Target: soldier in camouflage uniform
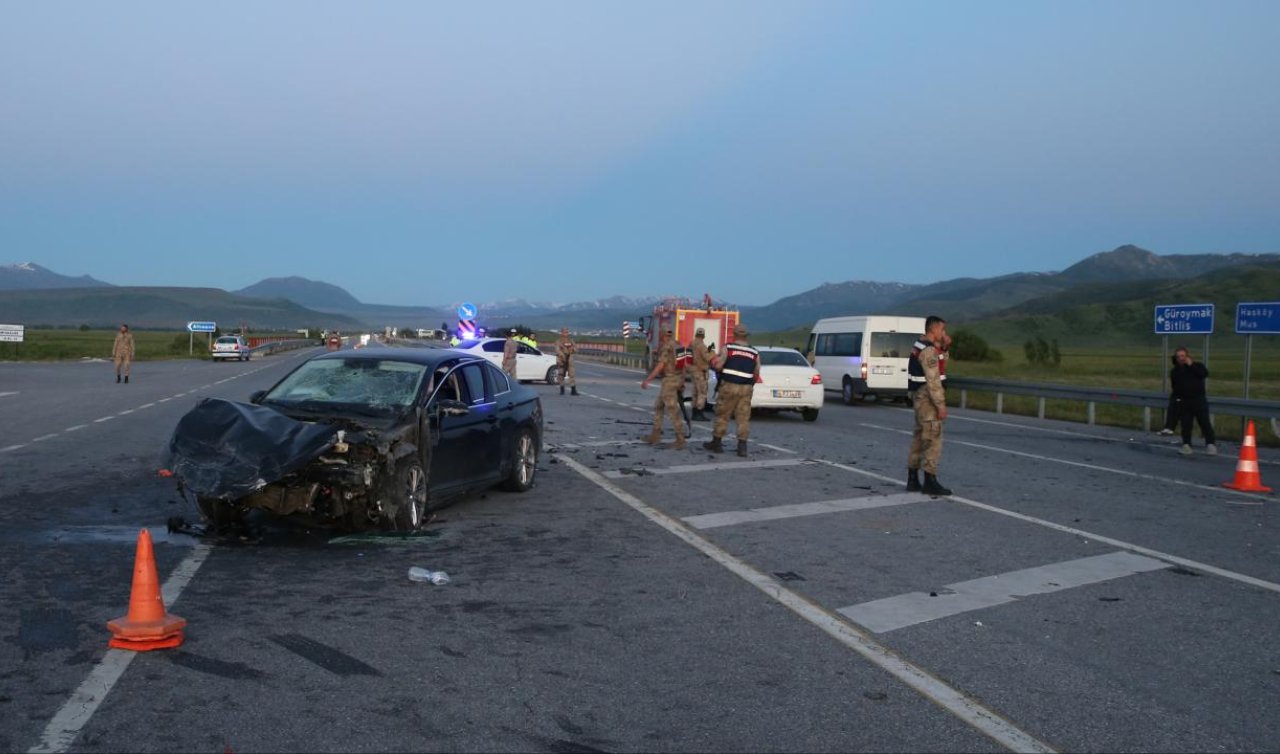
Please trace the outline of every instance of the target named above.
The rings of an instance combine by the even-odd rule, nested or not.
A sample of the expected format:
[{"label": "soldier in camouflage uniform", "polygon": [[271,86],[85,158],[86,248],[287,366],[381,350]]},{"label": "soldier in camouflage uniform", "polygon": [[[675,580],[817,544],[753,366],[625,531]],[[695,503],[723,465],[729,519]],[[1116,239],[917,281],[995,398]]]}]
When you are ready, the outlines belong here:
[{"label": "soldier in camouflage uniform", "polygon": [[653,446],[661,444],[663,416],[664,410],[671,423],[677,437],[673,447],[678,450],[685,446],[686,440],[678,402],[678,394],[684,383],[684,375],[677,365],[676,349],[672,329],[666,328],[662,334],[655,367],[641,383],[642,389],[647,389],[651,381],[661,374],[662,380],[659,397],[655,405],[653,430],[645,441]]},{"label": "soldier in camouflage uniform", "polygon": [[707,373],[710,366],[710,355],[705,342],[705,328],[698,327],[695,333],[695,338],[692,344],[692,356],[691,375],[694,389],[692,421],[708,421],[703,411],[706,405],[708,394],[708,378]]},{"label": "soldier in camouflage uniform", "polygon": [[559,377],[560,394],[564,396],[566,379],[571,389],[571,395],[575,396],[579,395],[576,386],[576,377],[573,356],[576,351],[576,345],[570,337],[567,328],[562,328],[560,332],[560,338],[557,342],[557,362]]},{"label": "soldier in camouflage uniform", "polygon": [[[948,417],[943,380],[943,346],[948,340],[945,330],[945,321],[935,315],[926,319],[926,332],[913,348],[909,362],[909,384],[914,408],[915,424],[908,459],[908,491],[919,491],[936,496],[950,495],[951,491],[940,484],[937,478],[937,468],[942,448],[943,421]],[[923,467],[926,481],[922,486],[917,473]]]},{"label": "soldier in camouflage uniform", "polygon": [[511,329],[505,342],[503,350],[502,369],[513,381],[517,379],[516,372],[518,345],[516,338],[517,330]]},{"label": "soldier in camouflage uniform", "polygon": [[722,440],[726,433],[730,419],[736,420],[737,447],[736,452],[739,457],[748,456],[748,440],[750,432],[751,403],[755,384],[759,379],[760,365],[759,353],[747,343],[748,329],[740,324],[733,328],[733,342],[724,347],[721,355],[712,359],[712,365],[720,375],[718,382],[715,420],[712,440],[703,444],[706,449],[716,453],[723,453]]}]

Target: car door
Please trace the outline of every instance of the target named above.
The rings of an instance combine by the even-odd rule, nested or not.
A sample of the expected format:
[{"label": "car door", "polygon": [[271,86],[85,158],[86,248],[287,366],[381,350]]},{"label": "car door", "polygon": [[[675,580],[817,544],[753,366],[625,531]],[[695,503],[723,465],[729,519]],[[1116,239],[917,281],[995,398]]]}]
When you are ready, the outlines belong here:
[{"label": "car door", "polygon": [[481,344],[479,348],[479,355],[481,355],[488,361],[501,368],[503,350],[505,344],[503,340],[490,340]]},{"label": "car door", "polygon": [[517,379],[523,381],[541,380],[545,378],[546,370],[542,353],[538,350],[526,344],[518,343],[517,356]]},{"label": "car door", "polygon": [[478,428],[476,418],[470,409],[464,376],[460,367],[445,367],[433,376],[433,391],[425,410],[431,441],[431,460],[430,479],[433,490],[445,491],[465,485],[470,479],[475,461]]},{"label": "car door", "polygon": [[484,373],[493,367],[483,363],[473,362],[462,366],[461,371],[470,411],[467,418],[471,421],[473,436],[470,443],[471,453],[467,466],[468,483],[479,483],[495,480],[498,476],[501,459],[501,443],[502,435],[499,412],[492,392]]}]

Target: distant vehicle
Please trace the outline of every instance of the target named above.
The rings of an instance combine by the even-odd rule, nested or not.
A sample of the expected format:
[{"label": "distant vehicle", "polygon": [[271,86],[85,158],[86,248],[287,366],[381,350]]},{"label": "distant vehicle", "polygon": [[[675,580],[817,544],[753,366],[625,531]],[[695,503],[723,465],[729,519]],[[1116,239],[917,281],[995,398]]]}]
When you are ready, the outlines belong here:
[{"label": "distant vehicle", "polygon": [[815,421],[824,403],[824,393],[822,377],[817,369],[811,366],[799,351],[789,348],[762,346],[756,347],[760,354],[760,370],[761,382],[755,383],[752,399],[752,409],[799,411],[805,421]]},{"label": "distant vehicle", "polygon": [[250,361],[252,351],[243,337],[239,336],[220,336],[211,346],[211,356],[214,361],[220,360],[233,359],[241,361]]},{"label": "distant vehicle", "polygon": [[639,320],[645,341],[646,368],[653,369],[659,345],[660,333],[669,326],[672,330],[676,343],[687,347],[693,342],[697,328],[704,328],[705,343],[721,351],[724,345],[732,341],[732,329],[740,320],[740,313],[736,310],[717,307],[708,294],[704,296],[700,307],[687,299],[669,298],[657,304],[649,315],[641,316]]},{"label": "distant vehicle", "polygon": [[411,531],[422,527],[428,510],[461,495],[500,484],[510,491],[523,492],[533,486],[543,434],[543,409],[536,391],[514,383],[488,362],[445,349],[369,348],[322,354],[300,365],[268,390],[256,392],[249,403],[206,398],[180,420],[170,440],[167,462],[181,485],[195,494],[200,512],[218,530],[237,529],[250,509],[333,528]]},{"label": "distant vehicle", "polygon": [[904,398],[908,395],[908,363],[913,344],[924,332],[924,317],[912,317],[869,315],[826,318],[816,322],[809,337],[806,352],[814,356],[814,366],[819,370],[825,390],[839,390],[845,404],[852,404],[868,395]]},{"label": "distant vehicle", "polygon": [[[553,385],[558,381],[559,368],[554,354],[546,354],[537,348],[517,341],[516,377],[521,381],[543,381]],[[456,350],[481,356],[501,368],[505,339],[501,338],[484,338],[464,341],[453,348]]]},{"label": "distant vehicle", "polygon": [[336,332],[329,333],[326,339],[326,349],[329,351],[336,351],[341,349],[342,345],[342,340],[340,334]]}]

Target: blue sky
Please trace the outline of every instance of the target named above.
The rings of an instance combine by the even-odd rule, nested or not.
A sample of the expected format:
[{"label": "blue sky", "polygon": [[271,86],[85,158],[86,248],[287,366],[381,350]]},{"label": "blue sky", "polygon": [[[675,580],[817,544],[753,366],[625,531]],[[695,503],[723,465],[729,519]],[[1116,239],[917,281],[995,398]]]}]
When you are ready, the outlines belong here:
[{"label": "blue sky", "polygon": [[297,274],[339,284],[369,303],[430,304],[510,298],[568,301],[615,295],[676,294],[758,305],[827,282],[857,279],[912,282],[1064,268],[1089,254],[1131,242],[1162,253],[1280,252],[1280,2],[750,2],[293,2],[0,4],[0,261],[34,261],[65,274],[90,274],[116,284],[242,287],[265,277]]}]

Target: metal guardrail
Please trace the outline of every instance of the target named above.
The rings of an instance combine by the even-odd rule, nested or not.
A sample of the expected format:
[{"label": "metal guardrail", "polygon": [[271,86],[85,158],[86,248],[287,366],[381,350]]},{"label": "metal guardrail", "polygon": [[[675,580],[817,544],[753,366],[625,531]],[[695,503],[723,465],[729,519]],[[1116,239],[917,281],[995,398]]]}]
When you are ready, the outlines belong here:
[{"label": "metal guardrail", "polygon": [[271,341],[263,343],[250,349],[250,353],[254,355],[275,353],[276,352],[320,345],[320,341],[316,339],[308,338],[306,339],[294,339],[278,341]]},{"label": "metal guardrail", "polygon": [[[1169,395],[1158,392],[1046,383],[1030,383],[983,378],[968,378],[948,375],[947,386],[949,391],[960,390],[960,408],[967,408],[968,392],[994,393],[996,397],[996,413],[1003,413],[1003,395],[1016,395],[1038,398],[1038,418],[1045,419],[1045,401],[1049,399],[1083,402],[1087,404],[1088,424],[1095,424],[1097,404],[1143,407],[1143,429],[1150,432],[1152,424],[1152,409],[1166,409]],[[1270,420],[1273,431],[1280,429],[1276,423],[1280,418],[1280,401],[1254,400],[1228,397],[1210,396],[1211,414]]]},{"label": "metal guardrail", "polygon": [[576,354],[584,358],[595,361],[643,370],[645,369],[645,357],[641,354],[623,353],[601,349],[578,348]]}]

